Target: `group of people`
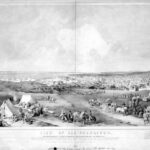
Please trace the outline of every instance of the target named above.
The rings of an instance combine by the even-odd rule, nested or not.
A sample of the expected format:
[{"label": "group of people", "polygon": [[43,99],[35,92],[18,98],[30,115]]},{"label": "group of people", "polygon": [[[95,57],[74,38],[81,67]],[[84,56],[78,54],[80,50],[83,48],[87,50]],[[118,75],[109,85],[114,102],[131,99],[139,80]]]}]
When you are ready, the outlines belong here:
[{"label": "group of people", "polygon": [[22,120],[24,124],[25,122],[31,124],[33,123],[33,113],[31,112],[25,111],[21,108],[19,108],[20,117],[19,115],[19,117],[15,115],[13,115],[13,122],[18,122],[16,121]]},{"label": "group of people", "polygon": [[100,106],[100,102],[96,99],[89,99],[89,101],[88,101],[91,106]]},{"label": "group of people", "polygon": [[38,103],[21,103],[17,106],[19,106],[19,115],[20,113],[19,117],[15,115],[13,115],[13,121],[15,122],[19,120],[22,120],[24,124],[25,122],[32,123],[33,121],[33,117],[39,116],[43,114],[44,112],[44,108]]},{"label": "group of people", "polygon": [[145,110],[143,114],[144,124],[146,125],[150,124],[150,107],[148,106]]},{"label": "group of people", "polygon": [[43,106],[42,106],[38,103],[20,103],[19,106],[20,106],[20,110],[23,109],[21,110],[26,110],[26,112],[30,112],[33,116],[38,116],[42,114],[43,114],[43,110],[44,110]]},{"label": "group of people", "polygon": [[10,126],[3,118],[0,112],[0,127],[9,127]]},{"label": "group of people", "polygon": [[125,115],[131,115],[135,116],[139,118],[143,118],[144,122],[144,124],[150,124],[150,106],[145,105],[141,105],[141,103],[140,103],[142,100],[140,96],[136,96],[132,97],[131,99],[129,99],[128,103],[122,103],[122,105],[121,106],[117,106],[117,104],[113,102],[107,104],[107,108],[109,109],[106,109],[110,111],[108,112],[112,112],[121,113]]},{"label": "group of people", "polygon": [[133,99],[129,100],[128,104],[127,104],[123,102],[121,106],[119,106],[115,103],[112,103],[108,104],[109,111],[110,110],[113,112],[121,113],[125,115],[131,115],[136,116],[140,118],[144,117],[143,116],[144,110],[146,107],[142,107],[140,104],[140,99],[138,98],[131,98]]},{"label": "group of people", "polygon": [[89,114],[86,110],[81,112],[79,111],[72,112],[70,109],[68,113],[67,113],[63,110],[62,109],[60,116],[59,116],[61,120],[69,122],[83,122],[84,124],[87,123],[91,122],[95,123],[96,121],[96,117],[93,115],[91,110],[90,109]]},{"label": "group of people", "polygon": [[51,104],[51,102],[54,103],[56,102],[56,98],[49,96],[48,95],[47,99]]},{"label": "group of people", "polygon": [[140,102],[142,101],[142,98],[139,96],[135,96],[137,97],[131,97],[133,98],[129,100],[128,109],[128,113],[132,115],[136,116],[140,118],[143,118],[143,116],[147,107],[146,105],[144,106],[142,106]]}]

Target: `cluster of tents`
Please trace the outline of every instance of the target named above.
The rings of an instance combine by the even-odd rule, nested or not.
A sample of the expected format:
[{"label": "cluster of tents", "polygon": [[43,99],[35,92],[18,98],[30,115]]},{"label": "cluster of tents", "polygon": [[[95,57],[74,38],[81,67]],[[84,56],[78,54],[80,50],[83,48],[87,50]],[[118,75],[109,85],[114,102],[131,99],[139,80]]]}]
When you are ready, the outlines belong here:
[{"label": "cluster of tents", "polygon": [[8,118],[12,118],[14,115],[19,117],[20,115],[19,109],[16,108],[18,107],[15,107],[9,99],[5,101],[3,101],[3,104],[1,106],[1,117]]},{"label": "cluster of tents", "polygon": [[42,114],[43,114],[44,110],[44,108],[37,102],[30,96],[32,95],[23,95],[19,103],[20,104],[14,105],[13,104],[9,99],[8,99],[4,101],[3,102],[0,108],[1,120],[7,119],[11,119],[16,122],[16,121],[21,120],[25,121],[29,123],[32,123],[34,119],[33,118],[34,116],[38,116]]}]

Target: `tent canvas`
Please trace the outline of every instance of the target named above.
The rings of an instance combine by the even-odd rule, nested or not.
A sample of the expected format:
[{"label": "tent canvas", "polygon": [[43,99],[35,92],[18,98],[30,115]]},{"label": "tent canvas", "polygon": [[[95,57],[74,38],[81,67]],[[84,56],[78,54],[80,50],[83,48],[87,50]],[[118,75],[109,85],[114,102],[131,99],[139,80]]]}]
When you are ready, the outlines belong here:
[{"label": "tent canvas", "polygon": [[20,101],[20,103],[35,103],[35,102],[32,97],[31,95],[23,95]]},{"label": "tent canvas", "polygon": [[5,100],[1,106],[1,111],[2,115],[3,115],[7,118],[13,117],[13,115],[20,116],[19,110],[12,104],[10,100],[6,100],[6,102]]}]

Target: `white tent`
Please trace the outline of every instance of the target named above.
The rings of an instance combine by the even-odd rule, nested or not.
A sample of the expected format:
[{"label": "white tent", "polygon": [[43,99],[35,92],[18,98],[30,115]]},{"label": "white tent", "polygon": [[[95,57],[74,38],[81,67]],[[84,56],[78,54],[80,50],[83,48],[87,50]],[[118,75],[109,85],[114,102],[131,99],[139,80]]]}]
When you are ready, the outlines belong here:
[{"label": "white tent", "polygon": [[34,101],[31,95],[23,95],[20,101],[20,103],[35,103],[35,99]]},{"label": "white tent", "polygon": [[19,110],[9,101],[11,100],[6,100],[6,102],[5,100],[1,106],[1,113],[4,117],[9,118],[13,117],[13,115],[19,116],[20,115]]}]

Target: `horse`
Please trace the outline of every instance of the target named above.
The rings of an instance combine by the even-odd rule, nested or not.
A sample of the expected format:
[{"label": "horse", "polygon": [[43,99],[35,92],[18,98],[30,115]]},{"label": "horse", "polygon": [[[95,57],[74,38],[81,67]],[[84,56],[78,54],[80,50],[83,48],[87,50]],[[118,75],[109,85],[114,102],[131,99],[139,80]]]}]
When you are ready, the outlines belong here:
[{"label": "horse", "polygon": [[83,120],[83,126],[89,119],[89,115],[84,111],[83,110],[80,114],[80,118],[82,122]]},{"label": "horse", "polygon": [[60,115],[59,118],[64,121],[68,121],[68,117],[67,114],[63,111],[65,110],[62,110]]},{"label": "horse", "polygon": [[73,115],[73,122],[82,122],[82,120],[84,125],[87,120],[88,122],[89,116],[86,112],[82,111],[83,112],[74,112]]},{"label": "horse", "polygon": [[94,122],[95,124],[96,121],[96,117],[92,115],[89,115],[89,122]]},{"label": "horse", "polygon": [[81,121],[80,120],[80,113],[81,112],[77,111],[72,114],[73,116],[73,122]]},{"label": "horse", "polygon": [[116,110],[117,113],[121,113],[126,114],[127,108],[128,107],[117,107]]},{"label": "horse", "polygon": [[64,121],[68,121],[68,117],[66,113],[62,113],[64,114],[60,115],[60,119]]},{"label": "horse", "polygon": [[71,111],[69,111],[68,116],[68,120],[69,122],[73,122],[73,115]]}]

